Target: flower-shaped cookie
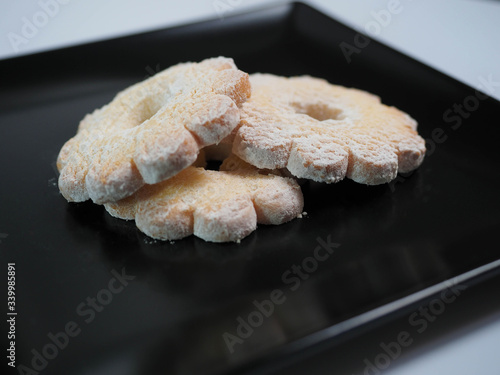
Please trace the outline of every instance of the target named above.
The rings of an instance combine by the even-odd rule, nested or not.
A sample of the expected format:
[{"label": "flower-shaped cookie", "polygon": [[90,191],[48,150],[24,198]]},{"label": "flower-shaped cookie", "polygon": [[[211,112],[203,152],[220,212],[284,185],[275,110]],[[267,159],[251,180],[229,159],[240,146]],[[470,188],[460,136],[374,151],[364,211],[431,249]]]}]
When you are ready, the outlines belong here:
[{"label": "flower-shaped cookie", "polygon": [[286,168],[295,176],[322,182],[332,183],[347,177],[357,182],[372,185],[388,182],[395,178],[398,172],[408,172],[421,165],[425,152],[425,142],[416,131],[417,123],[405,113],[393,107],[389,107],[381,103],[378,97],[363,91],[333,85],[323,80],[306,76],[289,78],[265,74],[255,74],[250,77],[252,96],[242,107],[241,124],[234,136],[233,152],[246,161],[260,168]]},{"label": "flower-shaped cookie", "polygon": [[250,95],[250,86],[247,74],[237,69],[232,60],[227,58],[213,58],[197,63],[187,63],[176,65],[119,93],[112,102],[86,116],[79,125],[77,134],[64,145],[59,154],[57,165],[60,172],[59,189],[68,201],[84,201],[90,198],[97,203],[113,202],[131,195],[145,184],[153,184],[169,178],[193,163],[202,147],[217,143],[226,136],[236,127],[240,120],[239,107]]},{"label": "flower-shaped cookie", "polygon": [[256,168],[238,160],[232,156],[221,165],[228,171],[216,171],[193,167],[188,167],[173,177],[157,184],[144,186],[134,194],[120,201],[103,205],[112,216],[124,219],[134,219],[138,228],[147,235],[156,239],[169,240],[179,239],[193,234],[207,241],[216,242],[238,241],[256,229],[257,223],[266,224],[280,224],[296,218],[303,210],[303,196],[300,188],[294,179],[281,177],[273,174],[265,175]]}]

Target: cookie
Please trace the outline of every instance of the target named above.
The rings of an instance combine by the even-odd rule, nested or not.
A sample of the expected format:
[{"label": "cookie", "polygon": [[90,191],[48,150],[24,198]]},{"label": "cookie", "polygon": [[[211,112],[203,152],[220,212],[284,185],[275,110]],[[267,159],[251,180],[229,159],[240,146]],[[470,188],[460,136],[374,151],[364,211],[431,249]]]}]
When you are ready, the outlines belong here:
[{"label": "cookie", "polygon": [[287,78],[266,74],[255,74],[250,77],[252,96],[241,108],[241,125],[227,139],[234,138],[232,151],[247,162],[260,168],[274,169],[285,168],[294,176],[329,183],[337,182],[346,177],[363,184],[374,185],[388,182],[394,179],[398,172],[408,172],[416,168],[422,163],[425,153],[425,143],[416,130],[418,123],[407,114],[395,108],[382,104],[379,97],[363,91],[330,84],[324,80],[307,76]]},{"label": "cookie", "polygon": [[218,143],[238,125],[240,119],[239,108],[250,95],[249,75],[237,69],[232,59],[219,57],[205,60],[199,63],[183,63],[169,68],[142,82],[120,92],[110,103],[88,115],[81,121],[76,135],[63,146],[58,157],[57,165],[60,172],[59,187],[62,194],[68,201],[79,202],[90,198],[96,203],[114,202],[129,196],[146,184],[154,184],[173,176],[190,165],[196,160],[199,150],[205,146]]},{"label": "cookie", "polygon": [[207,241],[218,242],[239,241],[256,229],[257,224],[281,224],[297,217],[303,210],[303,196],[300,188],[294,179],[277,176],[272,174],[266,175],[256,168],[232,156],[222,164],[222,169],[227,168],[231,170],[221,171],[208,170],[190,166],[169,179],[153,185],[146,185],[132,195],[118,202],[104,204],[108,213],[117,218],[130,220],[134,218],[138,229],[153,238],[164,240],[177,240],[192,234]]}]

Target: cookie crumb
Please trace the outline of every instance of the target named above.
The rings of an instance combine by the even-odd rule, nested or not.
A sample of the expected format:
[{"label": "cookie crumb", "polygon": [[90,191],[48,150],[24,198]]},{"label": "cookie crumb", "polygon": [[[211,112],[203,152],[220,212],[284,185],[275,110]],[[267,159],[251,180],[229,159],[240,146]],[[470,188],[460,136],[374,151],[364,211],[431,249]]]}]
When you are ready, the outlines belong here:
[{"label": "cookie crumb", "polygon": [[237,239],[235,242],[238,244],[242,243],[241,242],[241,239]]},{"label": "cookie crumb", "polygon": [[54,177],[48,180],[48,186],[51,187],[57,187],[58,183],[57,184],[57,179]]}]

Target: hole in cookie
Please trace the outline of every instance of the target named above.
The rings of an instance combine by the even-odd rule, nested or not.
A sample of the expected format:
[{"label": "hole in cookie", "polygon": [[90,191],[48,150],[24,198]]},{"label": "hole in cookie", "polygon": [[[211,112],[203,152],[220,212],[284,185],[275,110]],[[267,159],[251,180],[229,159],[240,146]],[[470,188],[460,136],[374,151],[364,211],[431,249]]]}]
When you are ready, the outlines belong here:
[{"label": "hole in cookie", "polygon": [[324,103],[297,103],[291,103],[291,105],[294,109],[296,113],[304,114],[315,119],[319,121],[334,120],[338,120],[343,119],[342,110],[330,106]]},{"label": "hole in cookie", "polygon": [[138,126],[142,124],[153,117],[161,108],[160,103],[149,98],[146,98],[136,104],[130,111],[132,120],[135,126]]},{"label": "hole in cookie", "polygon": [[219,171],[220,166],[222,163],[222,161],[216,160],[208,160],[205,168],[206,170],[210,170]]},{"label": "hole in cookie", "polygon": [[155,108],[152,106],[145,105],[140,113],[139,124],[141,124],[153,117],[157,112],[158,112],[159,108]]}]

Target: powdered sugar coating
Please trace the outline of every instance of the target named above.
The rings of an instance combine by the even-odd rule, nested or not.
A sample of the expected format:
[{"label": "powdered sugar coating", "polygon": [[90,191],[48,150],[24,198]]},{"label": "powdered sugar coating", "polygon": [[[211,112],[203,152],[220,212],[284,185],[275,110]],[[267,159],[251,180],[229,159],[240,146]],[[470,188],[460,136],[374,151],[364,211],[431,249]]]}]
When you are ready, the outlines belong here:
[{"label": "powdered sugar coating", "polygon": [[216,242],[239,241],[256,229],[257,223],[266,224],[281,224],[297,217],[303,210],[303,196],[300,188],[294,179],[281,177],[273,174],[263,175],[258,169],[243,162],[236,161],[235,157],[231,156],[232,161],[224,161],[222,169],[226,167],[231,170],[221,171],[206,170],[202,168],[189,167],[168,180],[152,185],[146,185],[131,196],[118,202],[105,204],[105,208],[112,216],[123,219],[134,219],[138,228],[147,235],[156,239],[167,240],[179,239],[192,234],[207,241]]},{"label": "powdered sugar coating", "polygon": [[307,76],[287,78],[266,74],[255,74],[250,76],[253,97],[242,106],[240,127],[232,134],[234,138],[233,152],[247,162],[260,168],[287,168],[294,176],[329,183],[337,182],[347,177],[357,182],[372,185],[388,182],[395,178],[398,172],[408,172],[420,166],[425,154],[425,141],[416,133],[417,123],[409,115],[395,108],[382,104],[377,96],[358,90],[330,84],[324,80]]},{"label": "powdered sugar coating", "polygon": [[202,147],[217,143],[230,133],[240,121],[239,108],[250,95],[250,87],[247,74],[237,69],[232,59],[219,57],[205,60],[200,63],[189,63],[179,64],[163,71],[150,78],[119,93],[112,102],[86,116],[79,125],[77,134],[64,145],[60,152],[57,165],[60,172],[59,187],[62,194],[69,201],[84,201],[90,198],[97,203],[117,201],[132,194],[145,184],[153,184],[171,177],[193,163]]}]

